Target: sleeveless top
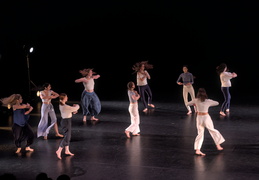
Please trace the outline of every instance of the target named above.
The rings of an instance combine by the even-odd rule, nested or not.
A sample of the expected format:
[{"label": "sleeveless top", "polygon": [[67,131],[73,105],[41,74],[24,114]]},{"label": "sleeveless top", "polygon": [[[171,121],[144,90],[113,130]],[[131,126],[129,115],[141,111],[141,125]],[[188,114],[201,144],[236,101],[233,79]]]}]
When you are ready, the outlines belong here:
[{"label": "sleeveless top", "polygon": [[94,88],[94,83],[95,85],[94,80],[95,79],[91,78],[86,82],[83,82],[83,84],[85,88],[85,90],[89,91],[87,90],[93,90]]},{"label": "sleeveless top", "polygon": [[26,126],[24,125],[27,124],[27,120],[29,119],[29,114],[27,115],[23,114],[25,113],[25,109],[17,109],[13,111],[13,122],[18,125],[22,127]]},{"label": "sleeveless top", "polygon": [[[51,96],[52,90],[48,91],[48,95],[47,93],[46,95],[44,91],[40,91],[40,95],[45,96]],[[42,99],[42,102],[46,102],[50,103],[51,99]]]}]

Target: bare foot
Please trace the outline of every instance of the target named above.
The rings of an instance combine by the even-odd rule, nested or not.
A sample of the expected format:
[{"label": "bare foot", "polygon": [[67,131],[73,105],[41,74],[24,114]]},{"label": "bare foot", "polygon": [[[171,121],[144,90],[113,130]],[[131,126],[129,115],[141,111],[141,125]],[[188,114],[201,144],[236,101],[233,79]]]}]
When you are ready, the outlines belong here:
[{"label": "bare foot", "polygon": [[146,107],[143,111],[143,112],[147,112],[148,109]]},{"label": "bare foot", "polygon": [[187,115],[192,114],[192,111],[188,111]]},{"label": "bare foot", "polygon": [[125,131],[125,133],[128,139],[129,137],[130,139],[130,131]]},{"label": "bare foot", "polygon": [[220,115],[225,116],[227,115],[222,111],[220,111]]},{"label": "bare foot", "polygon": [[35,150],[29,147],[26,147],[25,150],[31,152],[32,152],[34,151]]},{"label": "bare foot", "polygon": [[85,115],[83,118],[84,123],[85,122],[86,122],[87,117]]},{"label": "bare foot", "polygon": [[18,153],[17,154],[21,152],[21,148],[17,148],[16,152],[14,153]]},{"label": "bare foot", "polygon": [[56,151],[57,156],[59,159],[63,159],[61,157],[61,151]]},{"label": "bare foot", "polygon": [[140,136],[140,134],[138,133],[136,134],[131,134],[134,136]]},{"label": "bare foot", "polygon": [[65,137],[61,134],[56,134],[56,137]]},{"label": "bare foot", "polygon": [[93,116],[92,115],[91,120],[95,120],[96,121],[100,119],[98,119]]},{"label": "bare foot", "polygon": [[46,140],[49,138],[46,136],[44,136],[43,139]]},{"label": "bare foot", "polygon": [[223,147],[221,145],[216,145],[218,151],[219,149],[219,151],[223,150]]},{"label": "bare foot", "polygon": [[66,155],[74,156],[74,154],[70,152],[65,152]]},{"label": "bare foot", "polygon": [[228,109],[226,109],[226,112],[229,113],[231,111]]},{"label": "bare foot", "polygon": [[196,150],[195,154],[201,156],[205,156],[207,154],[202,153],[200,150]]},{"label": "bare foot", "polygon": [[154,108],[156,107],[152,104],[149,104],[147,105],[153,108]]}]

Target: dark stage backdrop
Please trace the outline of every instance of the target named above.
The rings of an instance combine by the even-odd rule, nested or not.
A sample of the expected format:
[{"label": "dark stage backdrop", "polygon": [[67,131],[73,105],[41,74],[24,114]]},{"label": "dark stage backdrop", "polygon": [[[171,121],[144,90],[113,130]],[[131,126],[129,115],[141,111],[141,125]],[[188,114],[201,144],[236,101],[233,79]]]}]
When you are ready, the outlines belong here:
[{"label": "dark stage backdrop", "polygon": [[1,1],[1,6],[4,10],[1,14],[1,34],[0,45],[1,83],[0,96],[4,97],[14,93],[22,93],[29,101],[35,96],[34,90],[32,96],[28,97],[28,70],[24,45],[34,47],[34,52],[29,55],[30,77],[36,86],[40,86],[45,82],[51,82],[53,90],[59,93],[66,92],[72,100],[79,100],[84,85],[74,83],[75,79],[80,77],[79,70],[85,68],[93,68],[101,77],[96,82],[95,89],[101,100],[127,100],[126,85],[128,81],[135,81],[136,77],[131,68],[134,63],[138,61],[147,60],[154,65],[154,69],[149,71],[152,78],[149,83],[153,92],[154,101],[182,102],[182,88],[175,83],[182,70],[182,65],[187,64],[191,73],[195,76],[195,91],[200,87],[206,88],[210,97],[219,101],[223,99],[220,89],[219,78],[216,73],[216,66],[223,62],[227,63],[230,70],[237,73],[238,77],[232,80],[233,86],[231,90],[233,102],[255,103],[259,96],[256,90],[258,82],[257,73],[258,47],[258,3],[250,1],[226,1],[222,2],[216,1],[155,1],[151,2],[127,1],[106,1],[22,1],[14,3],[7,1]]}]

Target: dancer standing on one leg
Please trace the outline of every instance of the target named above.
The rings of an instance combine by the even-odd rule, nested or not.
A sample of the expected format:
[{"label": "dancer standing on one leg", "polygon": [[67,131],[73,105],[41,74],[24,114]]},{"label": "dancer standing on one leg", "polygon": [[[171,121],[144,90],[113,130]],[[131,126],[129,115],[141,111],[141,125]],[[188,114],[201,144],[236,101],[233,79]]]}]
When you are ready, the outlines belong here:
[{"label": "dancer standing on one leg", "polygon": [[8,106],[12,107],[13,111],[13,123],[12,130],[14,138],[15,145],[17,148],[16,153],[20,153],[21,152],[21,148],[22,142],[26,140],[26,144],[25,151],[29,151],[31,152],[35,150],[29,147],[33,143],[34,139],[34,134],[32,129],[28,122],[30,116],[29,114],[33,109],[33,107],[28,104],[22,104],[23,99],[21,95],[19,94],[14,94],[10,96],[2,99],[1,98],[2,105],[8,107]]},{"label": "dancer standing on one leg", "polygon": [[83,91],[81,95],[81,102],[83,113],[83,121],[85,122],[87,119],[87,115],[90,114],[91,118],[91,120],[98,120],[95,116],[99,114],[101,110],[101,104],[99,99],[97,95],[94,91],[94,80],[99,78],[101,76],[99,75],[92,75],[95,74],[92,70],[94,69],[87,68],[89,69],[84,69],[79,71],[82,75],[84,77],[75,80],[76,83],[83,83],[85,89]]},{"label": "dancer standing on one leg", "polygon": [[140,95],[133,89],[135,89],[135,85],[134,82],[130,82],[127,84],[128,90],[128,95],[130,104],[128,109],[130,114],[131,122],[130,126],[125,129],[125,133],[128,138],[130,138],[130,133],[135,136],[140,135],[139,133],[140,131],[140,126],[139,128],[140,121],[138,107],[138,100],[140,97]]},{"label": "dancer standing on one leg", "polygon": [[[148,106],[153,108],[155,107],[152,103],[152,93],[149,85],[147,81],[147,79],[151,79],[151,78],[149,74],[146,69],[153,69],[153,65],[148,63],[148,61],[142,61],[137,63],[133,66],[133,70],[137,73],[137,84],[139,93],[141,97],[142,103],[143,101],[144,108],[143,112],[147,112],[148,108]],[[146,98],[146,94],[147,96],[147,101]]]},{"label": "dancer standing on one leg", "polygon": [[68,97],[65,93],[61,93],[59,97],[60,101],[59,103],[59,107],[62,119],[61,122],[61,126],[64,133],[64,139],[62,139],[62,140],[57,151],[56,152],[58,158],[61,159],[61,153],[63,149],[64,147],[65,149],[65,154],[73,156],[74,154],[70,152],[69,148],[71,137],[71,123],[72,113],[75,114],[79,108],[79,105],[77,104],[72,105],[74,106],[67,105],[66,102],[68,101]]},{"label": "dancer standing on one leg", "polygon": [[[62,137],[64,136],[60,134],[58,130],[57,118],[55,113],[54,108],[51,102],[51,100],[56,98],[60,95],[52,90],[51,91],[51,87],[50,83],[46,83],[43,85],[44,89],[43,91],[40,91],[40,97],[42,101],[41,112],[41,117],[40,121],[38,125],[37,137],[39,137],[43,136],[45,140],[49,137],[47,137],[48,135],[50,130],[54,125],[54,129],[57,137]],[[48,125],[48,119],[49,115],[51,119],[51,123],[52,124]]]},{"label": "dancer standing on one leg", "polygon": [[190,106],[195,104],[197,109],[196,125],[197,127],[198,134],[196,137],[194,145],[195,153],[198,155],[206,155],[200,150],[204,140],[204,134],[205,128],[207,128],[215,143],[217,149],[219,150],[223,150],[224,149],[220,146],[225,140],[219,131],[215,129],[214,128],[213,122],[208,112],[209,107],[218,105],[219,103],[210,99],[208,99],[208,97],[204,88],[199,88],[197,95],[195,99],[186,104]]},{"label": "dancer standing on one leg", "polygon": [[230,110],[230,103],[231,97],[229,89],[231,86],[231,79],[237,77],[237,74],[233,72],[234,73],[228,72],[227,71],[227,66],[224,62],[217,67],[217,71],[220,77],[221,85],[221,90],[223,94],[224,98],[224,102],[222,104],[220,111],[220,115],[225,116],[226,116],[225,112],[227,112],[227,114]]},{"label": "dancer standing on one leg", "polygon": [[[177,80],[177,84],[179,85],[183,85],[183,97],[185,105],[188,111],[187,114],[191,114],[192,112],[191,107],[187,105],[188,101],[188,94],[190,94],[192,101],[195,97],[195,94],[193,86],[194,80],[192,73],[188,72],[188,68],[187,65],[184,65],[183,68],[183,73],[181,73]],[[195,105],[194,107],[195,111],[196,111]]]}]

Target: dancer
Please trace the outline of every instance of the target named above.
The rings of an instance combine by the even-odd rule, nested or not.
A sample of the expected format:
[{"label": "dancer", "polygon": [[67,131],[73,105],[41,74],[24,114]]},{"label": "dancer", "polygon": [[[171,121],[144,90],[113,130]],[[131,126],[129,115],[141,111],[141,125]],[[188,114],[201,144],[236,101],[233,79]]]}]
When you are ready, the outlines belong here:
[{"label": "dancer", "polygon": [[214,129],[214,125],[212,120],[208,112],[209,107],[212,106],[217,106],[219,103],[216,101],[209,99],[208,98],[207,94],[204,88],[199,88],[197,95],[195,99],[186,104],[190,106],[195,104],[197,109],[196,125],[198,133],[195,140],[194,144],[195,154],[204,156],[205,154],[200,150],[203,143],[204,137],[204,132],[205,128],[207,128],[214,141],[216,145],[216,149],[220,151],[224,149],[220,146],[225,140],[221,134],[218,130]]},{"label": "dancer", "polygon": [[[188,69],[187,65],[184,65],[182,69],[183,71],[183,73],[181,73],[177,80],[177,84],[179,85],[183,85],[183,97],[185,105],[188,111],[187,114],[191,114],[192,112],[191,107],[187,105],[188,101],[188,94],[190,94],[192,101],[195,97],[195,94],[194,89],[192,84],[194,83],[194,78],[192,74],[192,73],[189,72]],[[196,113],[196,108],[194,104],[194,109]]]},{"label": "dancer", "polygon": [[91,118],[89,119],[94,120],[100,120],[95,117],[95,116],[99,114],[101,110],[101,104],[99,98],[95,92],[94,91],[94,80],[99,78],[101,76],[99,75],[92,75],[96,73],[92,71],[94,70],[89,68],[88,69],[84,69],[79,71],[82,75],[84,77],[75,80],[76,83],[83,83],[85,89],[83,91],[81,95],[81,102],[83,113],[83,121],[85,122],[87,119],[87,115],[90,114]]},{"label": "dancer", "polygon": [[65,154],[73,156],[74,154],[70,152],[69,148],[71,137],[71,123],[72,113],[75,114],[76,114],[79,108],[79,105],[77,104],[72,105],[74,106],[67,105],[66,102],[68,101],[68,97],[65,93],[61,93],[59,97],[60,101],[59,103],[59,107],[61,114],[62,119],[61,122],[61,126],[64,133],[64,137],[61,142],[57,151],[56,152],[58,158],[61,159],[61,153],[64,147],[65,147]]},{"label": "dancer", "polygon": [[128,139],[129,137],[130,139],[130,133],[132,133],[132,135],[137,136],[141,134],[139,134],[140,130],[140,126],[139,128],[140,121],[138,107],[138,100],[140,97],[140,95],[133,89],[135,89],[135,85],[134,82],[128,82],[127,86],[128,88],[128,95],[130,104],[128,109],[130,114],[131,122],[130,126],[126,128],[125,133]]},{"label": "dancer", "polygon": [[28,122],[30,116],[29,114],[33,109],[33,107],[29,104],[22,104],[23,100],[21,95],[19,94],[12,94],[11,96],[1,99],[2,105],[13,109],[13,122],[12,131],[13,133],[15,146],[17,147],[16,153],[20,153],[21,152],[21,148],[22,142],[26,140],[26,144],[25,151],[31,152],[35,150],[29,147],[31,146],[29,145],[33,144],[34,140],[34,134],[32,129]]},{"label": "dancer", "polygon": [[226,116],[225,112],[227,112],[227,114],[230,110],[230,103],[231,97],[229,89],[231,87],[231,83],[230,79],[237,77],[237,74],[235,72],[231,73],[232,72],[226,72],[228,71],[227,66],[225,63],[221,63],[216,69],[217,69],[217,72],[220,77],[221,85],[221,90],[223,94],[224,98],[224,102],[222,104],[220,111],[220,115],[225,116]]},{"label": "dancer", "polygon": [[[143,112],[147,112],[148,108],[148,106],[154,108],[156,107],[152,104],[152,93],[149,85],[147,81],[147,79],[151,79],[150,75],[149,74],[146,69],[153,69],[153,65],[148,63],[148,61],[140,61],[142,62],[137,62],[133,67],[132,69],[136,72],[133,73],[137,73],[137,83],[138,89],[142,102],[144,106],[144,108]],[[146,98],[145,93],[147,96],[147,101]]]},{"label": "dancer", "polygon": [[[50,130],[54,125],[54,129],[57,137],[62,137],[64,136],[60,134],[58,130],[57,118],[55,113],[54,108],[51,102],[51,100],[56,98],[60,95],[52,90],[51,91],[51,87],[50,83],[46,83],[43,85],[44,89],[43,91],[40,91],[40,97],[42,101],[41,112],[41,118],[39,124],[38,123],[37,137],[39,137],[43,136],[46,141],[48,139],[47,135],[48,136]],[[49,126],[48,123],[48,116],[50,116],[51,120],[51,124]]]}]

